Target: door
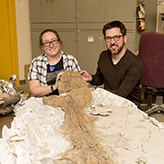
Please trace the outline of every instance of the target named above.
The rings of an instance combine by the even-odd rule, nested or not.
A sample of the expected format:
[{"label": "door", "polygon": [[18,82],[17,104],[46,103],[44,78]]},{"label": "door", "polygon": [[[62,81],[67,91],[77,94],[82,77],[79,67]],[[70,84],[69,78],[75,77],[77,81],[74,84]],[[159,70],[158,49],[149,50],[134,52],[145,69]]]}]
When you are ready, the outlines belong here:
[{"label": "door", "polygon": [[134,11],[136,4],[136,0],[113,0],[115,1],[111,0],[105,0],[105,22],[109,22],[113,20],[119,20],[123,22],[134,22],[135,18],[134,20],[135,14],[136,12]]},{"label": "door", "polygon": [[52,22],[52,12],[51,8],[52,4],[52,0],[29,0],[30,14],[31,23],[32,22],[36,22],[40,23],[38,22],[42,23],[45,22],[43,23],[48,22]]},{"label": "door", "polygon": [[104,22],[104,0],[77,0],[77,10],[78,22],[83,23],[91,23],[100,22]]},{"label": "door", "polygon": [[76,49],[76,30],[58,30],[59,35],[62,41],[63,45],[61,45],[61,50],[68,54],[69,54],[75,57],[76,58],[77,58]]},{"label": "door", "polygon": [[98,59],[100,54],[103,49],[104,45],[104,41],[103,36],[101,30],[80,30],[82,31],[78,31],[78,61],[81,67],[81,69],[87,70],[89,73],[94,74],[96,72],[97,64]]},{"label": "door", "polygon": [[35,30],[31,31],[31,40],[32,54],[32,59],[33,59],[38,56],[44,53],[44,51],[40,48],[39,43],[39,37],[40,33],[44,30]]},{"label": "door", "polygon": [[75,23],[76,19],[76,0],[52,0],[52,12],[53,22],[58,23]]},{"label": "door", "polygon": [[30,14],[31,22],[40,23],[50,23],[54,22],[58,23],[63,22],[75,22],[76,17],[75,13],[76,5],[75,0],[66,0],[68,1],[62,0],[29,0],[30,8]]}]

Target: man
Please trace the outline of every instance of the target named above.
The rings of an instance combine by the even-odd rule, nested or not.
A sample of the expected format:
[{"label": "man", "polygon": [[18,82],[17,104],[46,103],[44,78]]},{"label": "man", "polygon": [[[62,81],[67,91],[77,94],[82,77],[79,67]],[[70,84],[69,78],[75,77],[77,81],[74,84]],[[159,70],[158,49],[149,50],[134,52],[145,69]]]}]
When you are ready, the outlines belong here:
[{"label": "man", "polygon": [[101,53],[99,57],[97,70],[96,74],[92,75],[90,75],[87,71],[83,70],[81,71],[82,79],[89,82],[93,85],[100,85],[104,84],[104,88],[109,91],[118,95],[126,98],[130,100],[136,104],[139,109],[141,109],[140,102],[141,104],[141,95],[140,80],[142,75],[143,69],[142,63],[140,59],[125,47],[125,44],[127,40],[126,29],[124,25],[124,24],[119,21],[112,21],[114,22],[107,23],[102,29],[107,49]]}]

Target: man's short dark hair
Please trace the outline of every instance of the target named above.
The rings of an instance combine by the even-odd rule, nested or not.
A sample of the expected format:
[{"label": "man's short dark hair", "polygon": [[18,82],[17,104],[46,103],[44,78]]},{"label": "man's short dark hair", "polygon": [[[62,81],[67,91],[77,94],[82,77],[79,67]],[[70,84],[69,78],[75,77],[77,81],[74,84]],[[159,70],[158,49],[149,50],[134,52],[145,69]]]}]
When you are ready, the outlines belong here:
[{"label": "man's short dark hair", "polygon": [[106,30],[113,28],[120,28],[120,32],[124,35],[122,36],[126,35],[126,32],[127,30],[125,26],[122,22],[118,21],[114,21],[110,22],[104,25],[103,29],[102,30],[104,37],[105,35]]}]

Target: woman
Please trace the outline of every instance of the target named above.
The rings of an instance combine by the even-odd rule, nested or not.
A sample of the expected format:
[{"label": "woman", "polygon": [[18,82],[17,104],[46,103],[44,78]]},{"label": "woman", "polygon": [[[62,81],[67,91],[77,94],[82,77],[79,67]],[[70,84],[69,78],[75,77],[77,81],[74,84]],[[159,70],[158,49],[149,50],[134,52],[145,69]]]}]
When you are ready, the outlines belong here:
[{"label": "woman", "polygon": [[33,96],[43,96],[53,94],[58,94],[58,89],[57,91],[58,85],[58,81],[60,77],[64,72],[65,71],[76,71],[80,72],[82,70],[81,69],[76,59],[72,56],[67,54],[60,50],[60,46],[62,42],[58,34],[55,30],[51,29],[46,29],[40,34],[39,41],[40,46],[44,51],[45,53],[33,59],[30,67],[28,77],[30,90]]}]

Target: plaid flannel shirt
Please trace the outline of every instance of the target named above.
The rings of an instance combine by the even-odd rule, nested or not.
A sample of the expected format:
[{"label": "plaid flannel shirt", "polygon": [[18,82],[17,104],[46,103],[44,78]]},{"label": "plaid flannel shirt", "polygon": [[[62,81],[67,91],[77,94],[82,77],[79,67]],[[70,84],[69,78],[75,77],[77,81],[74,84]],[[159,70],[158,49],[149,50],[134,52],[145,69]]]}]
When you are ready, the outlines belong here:
[{"label": "plaid flannel shirt", "polygon": [[[39,80],[42,87],[43,86],[47,86],[46,75],[47,77],[47,68],[48,62],[47,55],[45,54],[43,54],[33,59],[29,69],[28,75],[28,79],[29,81],[34,80]],[[65,71],[76,71],[80,72],[81,70],[81,69],[76,59],[76,58],[71,55],[69,55],[61,51],[63,59],[63,66]]]}]

